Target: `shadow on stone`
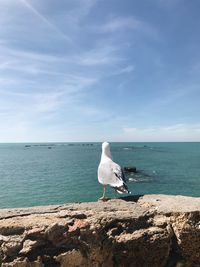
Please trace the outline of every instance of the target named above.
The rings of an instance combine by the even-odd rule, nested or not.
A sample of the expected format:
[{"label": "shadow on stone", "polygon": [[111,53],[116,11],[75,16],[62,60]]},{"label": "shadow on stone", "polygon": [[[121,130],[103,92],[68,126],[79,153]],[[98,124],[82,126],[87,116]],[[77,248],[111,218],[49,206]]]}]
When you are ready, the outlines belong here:
[{"label": "shadow on stone", "polygon": [[118,198],[128,202],[137,202],[139,199],[140,198],[144,196],[145,195],[133,195],[129,196],[122,197]]}]

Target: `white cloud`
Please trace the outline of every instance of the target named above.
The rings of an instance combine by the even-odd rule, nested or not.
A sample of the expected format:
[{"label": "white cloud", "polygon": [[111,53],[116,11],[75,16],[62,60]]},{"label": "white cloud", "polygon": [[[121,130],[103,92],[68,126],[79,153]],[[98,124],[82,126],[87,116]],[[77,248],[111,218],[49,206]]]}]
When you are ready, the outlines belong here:
[{"label": "white cloud", "polygon": [[90,67],[97,66],[109,66],[113,64],[119,63],[125,59],[120,50],[122,49],[123,45],[115,44],[109,41],[99,41],[98,43],[93,49],[87,50],[74,57],[71,58],[71,62],[76,62],[77,65],[85,66]]},{"label": "white cloud", "polygon": [[73,5],[74,3],[73,9],[67,11],[67,15],[69,15],[73,18],[79,23],[81,22],[81,20],[89,14],[94,6],[95,6],[98,1],[99,0],[73,0]]},{"label": "white cloud", "polygon": [[116,31],[128,29],[131,30],[139,29],[141,26],[141,22],[138,20],[132,17],[115,17],[117,18],[113,18],[106,23],[98,26],[93,26],[94,30],[98,31],[100,33],[111,33]]},{"label": "white cloud", "polygon": [[146,128],[140,128],[124,127],[122,130],[122,135],[117,139],[120,139],[124,141],[150,141],[154,142],[165,141],[200,141],[200,124],[175,124],[175,125]]},{"label": "white cloud", "polygon": [[15,116],[15,115],[24,113],[24,118],[28,118],[27,119],[39,116],[41,116],[43,112],[52,112],[59,108],[59,106],[63,103],[62,98],[63,100],[64,90],[63,92],[59,92],[37,93],[31,93],[11,92],[7,91],[7,92],[0,91],[1,101],[0,99],[1,106],[0,110],[6,110],[8,114]]},{"label": "white cloud", "polygon": [[135,69],[136,68],[132,65],[127,65],[129,66],[120,69],[113,73],[115,74],[113,75],[117,75],[130,73],[134,71]]},{"label": "white cloud", "polygon": [[160,41],[160,34],[155,27],[154,27],[149,23],[144,20],[138,19],[132,16],[128,17],[124,17],[120,16],[122,17],[113,17],[109,19],[106,23],[103,23],[99,25],[95,25],[88,27],[94,32],[100,34],[111,34],[117,36],[118,33],[119,35],[119,32],[124,33],[126,33],[130,31],[134,31],[135,34],[134,37],[137,41],[137,36],[150,36],[152,40],[161,42]]}]

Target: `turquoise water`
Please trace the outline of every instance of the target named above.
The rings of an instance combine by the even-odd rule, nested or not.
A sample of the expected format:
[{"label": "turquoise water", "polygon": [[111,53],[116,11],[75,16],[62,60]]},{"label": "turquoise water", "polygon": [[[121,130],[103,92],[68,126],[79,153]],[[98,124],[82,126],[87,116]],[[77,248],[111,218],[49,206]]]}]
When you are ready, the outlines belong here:
[{"label": "turquoise water", "polygon": [[[54,204],[70,202],[91,201],[96,201],[102,194],[103,188],[98,182],[96,173],[100,158],[101,152],[101,143],[95,143],[90,144],[82,143],[69,144],[65,143],[56,143],[54,144],[0,144],[0,207],[22,207],[38,205]],[[200,143],[111,143],[111,150],[114,160],[122,166],[136,166],[139,172],[137,174],[128,176],[129,181],[128,184],[130,191],[134,194],[149,194],[153,193],[157,194],[161,193],[166,194],[178,194],[192,196],[200,196]],[[121,196],[113,191],[110,187],[107,194],[112,197],[116,197]]]}]

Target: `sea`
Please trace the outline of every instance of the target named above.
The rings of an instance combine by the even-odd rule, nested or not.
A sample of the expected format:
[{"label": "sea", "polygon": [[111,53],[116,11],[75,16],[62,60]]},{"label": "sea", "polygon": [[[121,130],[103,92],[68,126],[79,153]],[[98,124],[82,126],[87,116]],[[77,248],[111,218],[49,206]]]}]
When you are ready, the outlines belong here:
[{"label": "sea", "polygon": [[[97,201],[102,196],[103,190],[102,185],[98,183],[97,176],[97,170],[101,155],[101,143],[94,143],[32,143],[10,144],[0,144],[0,208],[25,207],[41,205],[58,204],[76,202]],[[124,167],[136,166],[137,172],[126,174],[127,182],[129,189],[133,195],[154,194],[163,194],[182,195],[200,197],[200,142],[191,142],[185,143],[177,142],[169,143],[165,143],[111,143],[111,151],[114,161]],[[122,196],[109,187],[107,191],[107,196],[113,198],[117,198]]]}]

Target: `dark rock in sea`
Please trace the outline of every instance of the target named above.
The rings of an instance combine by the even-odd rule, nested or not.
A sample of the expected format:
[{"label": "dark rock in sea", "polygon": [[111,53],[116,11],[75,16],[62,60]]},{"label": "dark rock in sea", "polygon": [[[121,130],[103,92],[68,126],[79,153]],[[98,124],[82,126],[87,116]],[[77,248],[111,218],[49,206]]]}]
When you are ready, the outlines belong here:
[{"label": "dark rock in sea", "polygon": [[91,143],[82,143],[82,146],[93,146],[93,144]]},{"label": "dark rock in sea", "polygon": [[134,166],[127,166],[129,167],[124,167],[124,172],[129,173],[136,173],[137,171],[136,167]]}]

